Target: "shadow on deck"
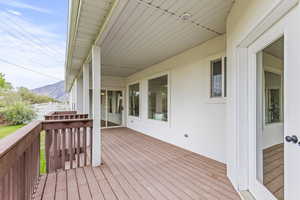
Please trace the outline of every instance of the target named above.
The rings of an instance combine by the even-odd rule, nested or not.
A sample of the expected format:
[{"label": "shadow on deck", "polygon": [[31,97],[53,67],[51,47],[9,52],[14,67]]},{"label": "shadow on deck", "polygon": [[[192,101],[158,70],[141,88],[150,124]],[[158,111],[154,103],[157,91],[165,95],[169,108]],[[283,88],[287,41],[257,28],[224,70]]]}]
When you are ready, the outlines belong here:
[{"label": "shadow on deck", "polygon": [[87,200],[91,199],[122,200],[128,199],[137,200],[145,199],[154,200],[175,200],[182,199],[213,200],[215,199],[230,200],[240,199],[237,193],[226,176],[226,166],[221,163],[161,141],[126,128],[116,128],[103,130],[103,165],[95,168],[89,167],[80,168],[62,171],[41,176],[35,199],[51,199],[56,200],[67,199],[74,200],[78,199]]}]

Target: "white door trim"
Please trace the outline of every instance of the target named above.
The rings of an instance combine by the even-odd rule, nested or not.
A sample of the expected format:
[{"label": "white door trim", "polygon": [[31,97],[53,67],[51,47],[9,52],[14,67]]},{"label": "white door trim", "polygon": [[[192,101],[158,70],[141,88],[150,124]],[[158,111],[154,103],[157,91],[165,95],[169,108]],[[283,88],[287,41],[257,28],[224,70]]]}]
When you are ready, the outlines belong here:
[{"label": "white door trim", "polygon": [[[256,113],[254,113],[253,109],[256,105],[256,99],[252,99],[256,96],[256,89],[251,89],[248,84],[252,84],[251,80],[256,77],[256,70],[252,72],[254,61],[253,54],[249,53],[249,46],[259,39],[259,37],[268,30],[294,7],[299,3],[299,0],[280,0],[257,24],[240,43],[236,46],[236,63],[237,67],[235,75],[236,80],[234,89],[235,91],[236,103],[234,109],[235,128],[237,145],[236,152],[237,164],[238,190],[249,190],[250,182],[249,175],[250,177],[249,168],[252,165],[250,157],[250,152],[254,150],[249,146],[249,136],[252,131],[253,134],[253,128],[256,123],[249,119],[256,119]],[[284,31],[282,30],[282,26],[278,25],[277,26],[279,30],[270,32],[269,41],[260,44],[262,46],[252,47],[250,52],[257,52],[272,43],[276,37],[278,38],[283,35]],[[255,63],[256,61],[256,54],[255,56]]]}]

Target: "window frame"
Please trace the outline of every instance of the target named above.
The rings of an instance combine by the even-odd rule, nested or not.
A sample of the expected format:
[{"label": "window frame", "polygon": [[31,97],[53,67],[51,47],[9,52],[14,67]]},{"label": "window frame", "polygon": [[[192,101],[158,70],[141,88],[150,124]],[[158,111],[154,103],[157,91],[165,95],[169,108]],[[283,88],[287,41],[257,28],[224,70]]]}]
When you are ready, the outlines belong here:
[{"label": "window frame", "polygon": [[[147,90],[146,99],[146,106],[147,104],[146,114],[147,120],[151,121],[155,123],[157,123],[170,124],[170,120],[171,118],[170,114],[171,102],[170,88],[171,88],[170,72],[168,71],[166,72],[164,72],[156,74],[152,76],[146,78],[146,92]],[[168,97],[167,104],[167,119],[166,121],[153,119],[149,118],[149,80],[155,79],[163,76],[167,76],[168,81],[167,82],[168,86],[167,90],[168,92],[167,99]]]},{"label": "window frame", "polygon": [[[142,105],[141,98],[141,82],[139,81],[134,81],[136,82],[132,82],[127,85],[127,103],[128,101],[127,106],[127,116],[131,118],[140,119],[141,119],[141,115],[142,111],[141,106]],[[134,85],[137,84],[139,85],[139,114],[138,116],[130,115],[130,97],[129,93],[130,89],[130,86]]]},{"label": "window frame", "polygon": [[[210,63],[209,78],[209,98],[212,99],[226,99],[226,98],[228,94],[228,88],[227,90],[228,82],[228,69],[227,60],[227,56],[220,56],[220,57],[212,59],[210,59]],[[213,87],[212,83],[213,63],[218,61],[221,61],[221,71],[222,83],[221,87],[222,93],[221,91],[221,96],[213,96],[212,93],[212,87]]]}]

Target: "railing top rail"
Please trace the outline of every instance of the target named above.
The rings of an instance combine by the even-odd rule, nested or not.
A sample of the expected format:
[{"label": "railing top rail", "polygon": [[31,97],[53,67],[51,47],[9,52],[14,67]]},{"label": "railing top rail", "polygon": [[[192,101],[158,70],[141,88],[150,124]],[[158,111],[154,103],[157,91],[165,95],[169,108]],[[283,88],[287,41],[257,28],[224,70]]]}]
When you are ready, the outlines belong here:
[{"label": "railing top rail", "polygon": [[43,130],[56,129],[73,128],[88,127],[92,127],[93,125],[93,120],[91,119],[86,118],[82,119],[76,119],[58,120],[46,120],[42,122],[42,127]]},{"label": "railing top rail", "polygon": [[[41,131],[42,127],[42,121],[36,120],[38,121],[34,121],[27,125],[21,128],[12,134],[11,134],[0,140],[0,159],[11,149],[15,147],[20,142],[24,140],[26,136],[30,133],[35,129],[37,129]],[[29,142],[28,140],[27,142]]]}]

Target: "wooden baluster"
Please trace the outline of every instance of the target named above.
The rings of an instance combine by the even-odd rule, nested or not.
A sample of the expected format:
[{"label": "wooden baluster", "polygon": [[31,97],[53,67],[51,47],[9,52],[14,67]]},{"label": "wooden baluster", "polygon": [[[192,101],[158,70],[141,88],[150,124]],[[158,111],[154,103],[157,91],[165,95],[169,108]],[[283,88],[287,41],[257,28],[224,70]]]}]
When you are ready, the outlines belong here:
[{"label": "wooden baluster", "polygon": [[58,163],[57,157],[58,159],[57,152],[57,130],[55,130],[57,129],[53,130],[54,138],[54,150],[53,148],[54,152],[54,161],[53,170],[56,170],[57,168],[57,161]]},{"label": "wooden baluster", "polygon": [[81,131],[80,128],[77,128],[77,167],[80,167],[80,145],[81,147],[80,142],[80,134],[81,136],[80,131]]},{"label": "wooden baluster", "polygon": [[41,137],[41,131],[39,134],[37,143],[38,143],[37,149],[38,153],[37,161],[36,161],[38,164],[36,171],[37,169],[37,179],[39,177],[40,173],[40,165],[41,151],[40,152],[41,146],[40,147]]},{"label": "wooden baluster", "polygon": [[61,149],[62,153],[62,161],[61,166],[62,164],[62,169],[65,170],[65,163],[66,159],[65,158],[66,144],[66,130],[64,129],[62,129],[62,138],[63,136],[62,141],[63,139],[62,144],[62,151]]},{"label": "wooden baluster", "polygon": [[28,183],[27,193],[28,199],[30,198],[31,194],[32,190],[31,192],[32,184],[31,186],[32,180],[31,181],[32,177],[32,164],[31,166],[32,162],[32,144],[31,144],[28,149],[28,155],[27,164],[28,168],[26,169],[28,169],[27,174],[27,185]]},{"label": "wooden baluster", "polygon": [[74,159],[73,154],[73,137],[74,133],[73,132],[73,128],[68,129],[70,130],[69,134],[70,142],[70,148],[69,146],[70,150],[70,169],[74,168],[73,167],[73,157]]},{"label": "wooden baluster", "polygon": [[25,188],[26,190],[26,180],[25,176],[26,172],[26,167],[25,162],[26,164],[25,160],[26,158],[25,154],[26,156],[25,152],[24,152],[21,158],[21,166],[20,164],[21,170],[21,185],[20,183],[21,187],[21,198],[23,198],[24,197],[26,193]]},{"label": "wooden baluster", "polygon": [[87,128],[85,126],[83,129],[83,144],[84,158],[84,166],[87,166],[87,134],[86,136],[87,132]]},{"label": "wooden baluster", "polygon": [[17,181],[18,183],[18,160],[17,160],[13,167],[13,174],[12,172],[13,176],[12,179],[13,186],[12,195],[13,193],[12,199],[16,199],[17,200],[18,198],[17,194],[18,195],[17,191],[18,193]]},{"label": "wooden baluster", "polygon": [[92,136],[93,132],[93,127],[90,127],[90,134],[89,132],[90,138],[90,157],[89,161],[90,161],[89,163],[91,166],[92,162],[92,150],[93,138],[93,134]]},{"label": "wooden baluster", "polygon": [[28,148],[25,152],[24,159],[24,183],[25,181],[24,187],[25,187],[24,189],[25,199],[28,199],[28,161],[29,157],[28,152]]},{"label": "wooden baluster", "polygon": [[49,155],[50,151],[51,137],[51,132],[48,130],[46,130],[45,133],[45,151],[46,167],[46,172],[49,173],[49,163],[50,159],[49,161],[50,153]]},{"label": "wooden baluster", "polygon": [[61,169],[62,168],[61,164],[62,148],[62,133],[60,128],[57,132],[58,134],[57,138],[58,140],[58,152],[57,165],[57,169]]},{"label": "wooden baluster", "polygon": [[5,199],[6,197],[6,177],[5,175],[2,179],[2,186],[3,184],[2,188],[3,194],[2,193],[2,198]]}]

